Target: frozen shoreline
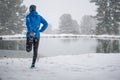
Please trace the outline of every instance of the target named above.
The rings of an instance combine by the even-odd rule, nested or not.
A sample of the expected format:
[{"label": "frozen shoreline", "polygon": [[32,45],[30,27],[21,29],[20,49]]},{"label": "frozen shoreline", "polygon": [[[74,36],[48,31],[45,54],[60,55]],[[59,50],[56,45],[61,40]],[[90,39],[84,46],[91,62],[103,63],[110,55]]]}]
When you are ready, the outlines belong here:
[{"label": "frozen shoreline", "polygon": [[44,57],[39,59],[36,64],[36,68],[34,69],[30,69],[31,62],[31,58],[4,58],[0,59],[0,76],[1,80],[119,80],[120,78],[119,73],[120,75],[120,54],[96,54],[92,53],[94,54],[90,54],[72,55],[61,56],[51,57]]},{"label": "frozen shoreline", "polygon": [[[84,38],[93,39],[91,38],[95,39],[99,39],[110,40],[119,40],[120,38],[120,36],[118,35],[89,35],[75,34],[42,34],[41,32],[41,38],[60,38],[67,39],[65,38],[74,39]],[[4,35],[0,36],[0,40],[22,40],[26,39],[26,35],[20,34],[16,34],[18,35]]]}]

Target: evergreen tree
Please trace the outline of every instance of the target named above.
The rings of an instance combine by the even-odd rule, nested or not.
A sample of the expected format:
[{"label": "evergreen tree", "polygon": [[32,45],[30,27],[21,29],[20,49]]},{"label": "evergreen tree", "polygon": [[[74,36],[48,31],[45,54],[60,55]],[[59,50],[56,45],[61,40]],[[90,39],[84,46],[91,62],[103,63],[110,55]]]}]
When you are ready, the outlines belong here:
[{"label": "evergreen tree", "polygon": [[[96,28],[96,34],[100,34],[98,35],[102,34],[117,35],[119,34],[119,30],[120,14],[120,0],[91,0],[91,2],[95,2],[95,3],[98,7],[97,11],[97,15],[96,16],[99,22]],[[108,53],[118,53],[120,52],[119,47],[119,41],[117,40],[98,40],[98,45],[96,51],[96,52],[103,53],[101,52]]]},{"label": "evergreen tree", "polygon": [[119,34],[119,24],[118,24],[120,20],[120,0],[91,0],[91,2],[95,2],[95,3],[98,7],[97,11],[97,15],[96,16],[99,22],[97,27],[96,28],[96,34],[106,34],[115,35]]},{"label": "evergreen tree", "polygon": [[60,18],[59,32],[60,33],[73,34],[78,34],[79,32],[79,25],[76,20],[73,20],[70,14],[63,14]]},{"label": "evergreen tree", "polygon": [[0,0],[0,35],[3,35],[8,34],[6,35],[11,34],[18,34],[22,33],[22,31],[24,27],[25,17],[26,9],[24,5],[22,5],[23,0]]}]

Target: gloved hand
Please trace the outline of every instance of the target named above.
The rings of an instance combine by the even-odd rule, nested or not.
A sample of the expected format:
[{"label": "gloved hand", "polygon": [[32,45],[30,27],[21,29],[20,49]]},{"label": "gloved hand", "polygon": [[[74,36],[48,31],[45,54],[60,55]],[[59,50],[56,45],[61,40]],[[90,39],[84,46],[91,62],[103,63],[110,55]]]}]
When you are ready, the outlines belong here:
[{"label": "gloved hand", "polygon": [[34,37],[33,36],[35,35],[34,32],[30,32],[30,36]]}]

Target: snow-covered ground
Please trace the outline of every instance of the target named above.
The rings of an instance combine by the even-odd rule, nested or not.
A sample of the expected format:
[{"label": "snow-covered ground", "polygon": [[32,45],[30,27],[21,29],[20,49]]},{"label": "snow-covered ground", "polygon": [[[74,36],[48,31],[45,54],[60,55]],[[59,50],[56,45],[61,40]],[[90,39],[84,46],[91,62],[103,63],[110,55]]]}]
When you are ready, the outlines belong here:
[{"label": "snow-covered ground", "polygon": [[34,69],[32,69],[30,68],[31,64],[31,58],[1,58],[0,61],[0,80],[120,80],[120,54],[98,54],[90,53],[90,54],[72,55],[61,56],[51,57],[44,57],[39,59],[36,64],[36,68]]}]

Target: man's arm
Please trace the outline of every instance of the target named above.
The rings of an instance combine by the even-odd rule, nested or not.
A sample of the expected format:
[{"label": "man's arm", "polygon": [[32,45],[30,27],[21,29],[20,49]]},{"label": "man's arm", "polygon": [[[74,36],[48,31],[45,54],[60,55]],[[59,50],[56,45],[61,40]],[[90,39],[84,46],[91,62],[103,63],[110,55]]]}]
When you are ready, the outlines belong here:
[{"label": "man's arm", "polygon": [[42,32],[46,31],[45,30],[48,26],[48,24],[46,20],[42,17],[41,18],[41,22],[43,25],[41,29],[38,31]]}]

